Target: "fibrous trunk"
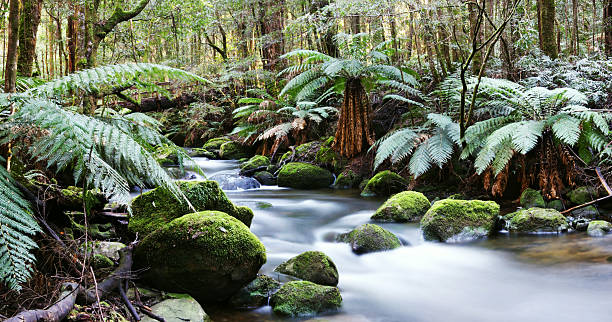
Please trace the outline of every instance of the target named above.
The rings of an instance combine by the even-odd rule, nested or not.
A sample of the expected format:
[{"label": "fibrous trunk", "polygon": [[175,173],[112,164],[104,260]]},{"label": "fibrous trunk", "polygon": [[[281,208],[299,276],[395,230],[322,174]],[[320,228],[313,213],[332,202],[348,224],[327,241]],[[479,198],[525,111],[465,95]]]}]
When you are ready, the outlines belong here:
[{"label": "fibrous trunk", "polygon": [[370,108],[369,101],[360,80],[358,79],[349,79],[346,83],[344,98],[341,109],[335,139],[334,148],[344,157],[350,158],[360,153],[370,145],[374,143],[370,128]]}]

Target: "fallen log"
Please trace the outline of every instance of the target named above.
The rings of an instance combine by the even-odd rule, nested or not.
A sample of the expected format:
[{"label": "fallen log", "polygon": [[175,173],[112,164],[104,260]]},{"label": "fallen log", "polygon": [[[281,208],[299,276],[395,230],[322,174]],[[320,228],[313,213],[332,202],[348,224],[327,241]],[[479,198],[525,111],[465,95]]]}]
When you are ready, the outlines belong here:
[{"label": "fallen log", "polygon": [[119,251],[121,256],[119,265],[113,272],[112,274],[96,286],[89,289],[79,292],[79,297],[78,299],[79,303],[93,303],[97,302],[97,298],[103,298],[118,288],[123,279],[129,278],[133,262],[133,252],[134,244],[132,244]]},{"label": "fallen log", "polygon": [[6,320],[5,322],[26,322],[49,321],[62,321],[67,316],[74,306],[77,298],[78,293],[80,288],[77,283],[64,283],[62,287],[64,289],[59,297],[60,299],[57,303],[46,309],[42,310],[31,310],[22,312],[13,317]]}]

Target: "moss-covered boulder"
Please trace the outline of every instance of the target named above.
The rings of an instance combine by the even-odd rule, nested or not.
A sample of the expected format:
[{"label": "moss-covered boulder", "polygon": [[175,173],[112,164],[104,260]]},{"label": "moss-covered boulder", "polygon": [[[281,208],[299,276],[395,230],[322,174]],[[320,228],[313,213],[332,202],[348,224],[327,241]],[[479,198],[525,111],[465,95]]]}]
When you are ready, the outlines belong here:
[{"label": "moss-covered boulder", "polygon": [[216,302],[225,300],[256,277],[257,273],[266,260],[265,248],[256,236],[238,219],[218,211],[205,211],[186,215],[172,221],[144,238],[136,249],[134,261],[137,269],[143,269],[142,280],[146,284],[165,291],[187,293],[204,302]]},{"label": "moss-covered boulder", "polygon": [[277,181],[273,174],[267,171],[258,171],[260,172],[256,172],[253,176],[260,184],[265,185],[276,185]]},{"label": "moss-covered boulder", "polygon": [[420,220],[422,216],[426,213],[430,206],[430,201],[422,193],[413,191],[406,191],[397,194],[388,199],[376,212],[371,218],[373,220],[391,222],[412,222]]},{"label": "moss-covered boulder", "polygon": [[[145,236],[173,220],[186,214],[194,212],[186,202],[182,202],[178,200],[164,187],[159,187],[150,191],[137,196],[132,202],[132,214],[130,218],[128,227],[131,232],[140,234],[140,236]],[[245,225],[250,226],[253,216],[252,211],[245,207],[238,207],[233,204],[215,181],[179,181],[177,183],[196,211],[215,210],[224,212],[242,221]]]},{"label": "moss-covered boulder", "polygon": [[334,190],[335,189],[349,189],[358,187],[359,184],[362,180],[362,178],[351,170],[346,170],[337,176],[337,178],[333,185]]},{"label": "moss-covered boulder", "polygon": [[445,199],[435,202],[433,205],[426,213],[421,220],[420,224],[425,239],[431,241],[454,242],[467,241],[487,236],[494,230],[500,207],[498,204],[492,201],[468,200]]},{"label": "moss-covered boulder", "polygon": [[567,193],[567,197],[572,204],[579,205],[586,203],[592,200],[597,198],[597,191],[589,187],[583,186],[575,189]]},{"label": "moss-covered boulder", "polygon": [[[88,247],[91,252],[91,254],[96,255],[102,255],[111,259],[115,261],[119,261],[120,257],[120,250],[126,247],[126,245],[122,243],[118,242],[102,241],[96,241],[88,243]],[[84,244],[81,246],[84,248]]]},{"label": "moss-covered boulder", "polygon": [[558,199],[554,199],[556,200],[552,200],[547,203],[546,208],[554,209],[558,211],[562,211],[566,208],[565,207],[562,201]]},{"label": "moss-covered boulder", "polygon": [[587,230],[587,234],[590,236],[595,237],[601,237],[611,232],[612,232],[612,223],[606,221],[600,220],[596,220],[598,221],[591,221],[588,226]]},{"label": "moss-covered boulder", "polygon": [[571,212],[572,216],[579,218],[587,218],[594,219],[598,217],[599,216],[599,212],[597,208],[595,206],[591,205],[589,206],[583,207],[575,210]]},{"label": "moss-covered boulder", "polygon": [[255,170],[261,168],[266,168],[270,165],[270,161],[268,157],[260,155],[256,155],[251,158],[240,166],[241,171],[240,169],[241,174],[249,174],[250,172],[251,176]]},{"label": "moss-covered boulder", "polygon": [[346,165],[347,161],[338,153],[328,146],[321,146],[317,152],[315,156],[314,162],[318,165],[332,170],[337,173]]},{"label": "moss-covered boulder", "polygon": [[[190,296],[185,294],[177,298],[167,299],[152,306],[151,309],[152,313],[162,318],[167,322],[183,322],[187,321],[194,322],[208,322],[212,321],[198,302]],[[140,321],[147,322],[151,322],[158,321],[150,317],[146,316]]]},{"label": "moss-covered boulder", "polygon": [[318,251],[308,251],[290,259],[278,266],[275,270],[277,272],[289,275],[321,285],[337,286],[338,282],[338,271],[333,261],[325,253]]},{"label": "moss-covered boulder", "polygon": [[[64,210],[74,210],[83,211],[83,198],[84,196],[82,188],[73,186],[70,186],[66,188],[59,190],[60,194],[58,202],[59,206]],[[102,209],[106,203],[106,199],[102,193],[91,190],[87,190],[85,194],[85,202],[89,210],[90,209]]]},{"label": "moss-covered boulder", "polygon": [[232,141],[224,143],[220,146],[219,157],[226,160],[238,160],[244,158],[249,158],[252,154],[252,149],[237,142]]},{"label": "moss-covered boulder", "polygon": [[246,286],[242,288],[235,294],[228,301],[232,307],[239,309],[251,309],[267,305],[269,299],[272,295],[275,292],[280,288],[281,284],[277,280],[265,275],[260,275]]},{"label": "moss-covered boulder", "polygon": [[333,183],[334,179],[333,174],[327,170],[326,170],[314,165],[306,163],[293,162],[285,165],[279,172],[277,181],[279,186],[284,187],[289,187],[299,189],[316,189],[329,187]]},{"label": "moss-covered boulder", "polygon": [[392,233],[377,225],[373,224],[364,224],[347,233],[338,235],[339,236],[335,239],[340,242],[350,243],[349,244],[353,252],[357,254],[362,254],[389,250],[401,247],[401,243],[398,237]]},{"label": "moss-covered boulder", "polygon": [[520,205],[524,208],[528,208],[537,207],[542,208],[546,207],[546,203],[540,192],[530,188],[526,188],[522,193],[520,197]]},{"label": "moss-covered boulder", "polygon": [[558,232],[567,230],[568,226],[568,221],[560,212],[554,209],[534,208],[524,209],[509,214],[503,217],[506,222],[506,227],[509,231],[522,233],[545,232]]},{"label": "moss-covered boulder", "polygon": [[387,170],[378,173],[368,181],[366,185],[361,194],[361,196],[366,197],[381,196],[379,197],[388,196],[405,190],[408,186],[409,182],[404,178],[393,172]]},{"label": "moss-covered boulder", "polygon": [[207,141],[202,147],[202,149],[209,151],[216,151],[220,150],[221,145],[225,144],[224,143],[230,142],[232,141],[228,138],[224,137],[220,137],[218,138],[214,138]]},{"label": "moss-covered boulder", "polygon": [[283,285],[278,292],[273,295],[270,302],[274,313],[284,316],[295,317],[312,316],[321,313],[336,310],[342,306],[342,298],[339,289],[336,287],[319,285],[306,281],[293,281]]},{"label": "moss-covered boulder", "polygon": [[91,262],[94,269],[107,269],[113,267],[114,267],[114,261],[109,258],[108,257],[101,254],[96,254],[91,257]]}]

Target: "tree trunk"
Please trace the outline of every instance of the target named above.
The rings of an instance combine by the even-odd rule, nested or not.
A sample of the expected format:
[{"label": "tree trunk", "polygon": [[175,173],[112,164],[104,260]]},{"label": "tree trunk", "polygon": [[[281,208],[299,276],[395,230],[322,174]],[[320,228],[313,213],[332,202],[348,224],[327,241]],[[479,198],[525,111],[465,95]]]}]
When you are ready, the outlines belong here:
[{"label": "tree trunk", "polygon": [[20,19],[19,38],[19,52],[17,66],[17,71],[19,75],[28,77],[32,76],[32,68],[36,53],[36,38],[41,15],[42,4],[42,0],[22,0],[23,2],[22,11]]},{"label": "tree trunk", "polygon": [[276,71],[282,68],[282,65],[279,58],[283,53],[284,49],[284,37],[283,33],[284,27],[284,0],[277,1],[267,0],[262,9],[265,13],[260,17],[261,21],[261,33],[263,41],[262,46],[262,57],[264,69],[272,71]]},{"label": "tree trunk", "polygon": [[558,54],[555,32],[555,0],[538,0],[538,16],[540,47],[543,53],[553,59],[556,59]]},{"label": "tree trunk", "polygon": [[[470,41],[474,43],[469,45],[472,46],[475,44],[477,47],[482,41],[482,31],[481,33],[483,19],[480,19],[480,10],[477,5],[473,3],[468,4],[470,27]],[[482,56],[480,51],[474,55],[472,63],[472,73],[477,74],[480,68],[482,60]]]},{"label": "tree trunk", "polygon": [[20,1],[21,0],[10,0],[8,23],[8,37],[7,54],[5,70],[5,78],[4,91],[8,93],[16,92],[17,61],[18,50],[19,32]]},{"label": "tree trunk", "polygon": [[603,9],[603,20],[604,40],[604,44],[605,52],[607,56],[612,56],[612,0],[604,0]]},{"label": "tree trunk", "polygon": [[336,132],[335,136],[334,149],[340,153],[344,157],[351,158],[365,150],[371,145],[375,143],[370,128],[370,104],[360,79],[350,79],[346,82],[343,102],[341,108]]}]

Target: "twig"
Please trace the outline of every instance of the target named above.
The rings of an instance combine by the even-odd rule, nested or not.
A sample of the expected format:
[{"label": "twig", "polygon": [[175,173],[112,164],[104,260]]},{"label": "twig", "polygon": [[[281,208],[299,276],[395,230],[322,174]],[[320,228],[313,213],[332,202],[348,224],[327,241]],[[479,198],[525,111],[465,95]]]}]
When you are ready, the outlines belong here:
[{"label": "twig", "polygon": [[576,206],[561,212],[564,215],[578,209],[580,209],[599,202],[612,198],[612,195],[608,195],[608,196],[603,197],[586,203]]},{"label": "twig", "polygon": [[[118,287],[120,295],[127,307],[130,313],[136,321],[140,321],[141,319],[127,296],[125,291],[124,288],[123,283],[120,283]],[[128,279],[125,280],[127,286]]]},{"label": "twig", "polygon": [[74,306],[79,288],[77,283],[66,283],[62,286],[67,288],[60,295],[60,300],[48,308],[43,310],[30,310],[22,312],[11,318],[5,320],[5,322],[35,322],[39,321],[58,322],[62,320],[67,316]]},{"label": "twig", "polygon": [[608,185],[601,172],[600,167],[596,167],[595,170],[599,179],[604,187],[608,194],[608,195],[612,195],[612,190],[609,185]]},{"label": "twig", "polygon": [[165,322],[165,319],[162,317],[156,315],[150,311],[150,308],[149,308],[144,305],[140,303],[136,303],[137,306],[141,309],[144,314],[156,320],[161,322]]},{"label": "twig", "polygon": [[94,281],[95,289],[96,303],[100,314],[100,318],[104,317],[103,316],[103,314],[100,303],[100,297],[98,291],[98,286],[94,271],[93,270],[93,269],[90,265],[90,271],[92,275]]}]

